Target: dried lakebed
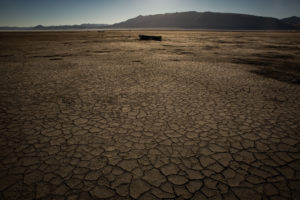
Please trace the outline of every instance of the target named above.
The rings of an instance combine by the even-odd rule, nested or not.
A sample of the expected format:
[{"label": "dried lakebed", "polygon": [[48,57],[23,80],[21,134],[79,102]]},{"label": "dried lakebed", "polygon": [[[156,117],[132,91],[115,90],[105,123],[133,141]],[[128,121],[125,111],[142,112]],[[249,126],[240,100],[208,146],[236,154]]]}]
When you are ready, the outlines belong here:
[{"label": "dried lakebed", "polygon": [[[168,31],[82,31],[78,32],[0,32],[0,199],[69,199],[212,199],[299,199],[300,181],[300,106],[299,63],[300,33]],[[164,41],[138,41],[138,34],[161,35]]]}]

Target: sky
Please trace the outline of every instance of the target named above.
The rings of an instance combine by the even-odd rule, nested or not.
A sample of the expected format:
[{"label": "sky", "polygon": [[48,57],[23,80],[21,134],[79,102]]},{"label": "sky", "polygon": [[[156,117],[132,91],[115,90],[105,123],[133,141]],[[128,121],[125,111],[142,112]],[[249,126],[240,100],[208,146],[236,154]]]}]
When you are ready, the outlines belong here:
[{"label": "sky", "polygon": [[195,11],[204,12],[204,11],[237,13],[249,14],[279,18],[283,18],[293,16],[300,16],[300,0],[0,0],[0,26],[30,26],[43,25],[47,26],[52,25],[69,25],[86,23],[111,24],[123,21],[141,15],[159,14],[166,13],[189,11]]}]

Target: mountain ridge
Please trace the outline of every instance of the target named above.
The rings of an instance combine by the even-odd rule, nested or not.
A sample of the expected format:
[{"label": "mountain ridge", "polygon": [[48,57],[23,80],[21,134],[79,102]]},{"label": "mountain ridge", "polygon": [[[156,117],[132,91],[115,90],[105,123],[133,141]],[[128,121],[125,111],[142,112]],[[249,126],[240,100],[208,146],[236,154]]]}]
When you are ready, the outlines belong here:
[{"label": "mountain ridge", "polygon": [[64,30],[81,29],[96,29],[101,28],[105,26],[108,26],[108,24],[95,24],[83,23],[85,24],[75,25],[61,25],[49,26],[39,25],[32,27],[12,27],[4,26],[0,27],[0,30]]},{"label": "mountain ridge", "polygon": [[287,23],[297,27],[300,28],[300,17],[294,16],[290,17],[281,19],[283,21]]},{"label": "mountain ridge", "polygon": [[72,25],[50,26],[46,26],[40,25],[32,27],[0,27],[0,30],[64,30],[106,29],[140,29],[144,28],[149,29],[163,28],[168,29],[198,29],[221,30],[300,30],[300,18],[295,16],[287,18],[280,19],[269,17],[257,16],[248,14],[232,13],[210,12],[205,12],[190,11],[186,12],[182,12],[148,15],[144,16],[142,15],[117,23],[111,25],[105,24],[90,24]]},{"label": "mountain ridge", "polygon": [[172,28],[195,29],[214,29],[237,30],[288,30],[297,29],[292,25],[276,18],[268,17],[264,17],[252,15],[245,14],[227,13],[203,12],[189,11],[191,12],[185,12],[171,13],[152,15],[144,16],[140,16],[112,25],[113,28]]}]

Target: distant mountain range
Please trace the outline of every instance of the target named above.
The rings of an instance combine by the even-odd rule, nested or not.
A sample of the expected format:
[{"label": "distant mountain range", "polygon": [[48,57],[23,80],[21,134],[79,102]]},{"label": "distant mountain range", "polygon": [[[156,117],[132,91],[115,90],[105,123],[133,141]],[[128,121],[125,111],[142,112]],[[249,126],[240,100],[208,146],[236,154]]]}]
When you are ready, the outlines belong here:
[{"label": "distant mountain range", "polygon": [[76,25],[54,26],[43,26],[41,25],[33,27],[0,27],[0,30],[58,30],[81,29],[144,29],[202,29],[225,30],[300,30],[300,17],[293,17],[281,19],[242,14],[226,13],[202,12],[196,12],[192,11],[190,12],[185,12],[161,14],[144,16],[140,16],[130,19],[129,20],[111,25],[101,24],[86,24]]},{"label": "distant mountain range", "polygon": [[[286,18],[285,21],[274,18],[249,15],[242,14],[224,13],[202,12],[204,13],[196,12],[182,12],[180,13],[159,14],[157,15],[141,16],[119,23],[112,25],[113,28],[172,28],[195,29],[207,29],[230,30],[292,30],[297,28],[294,24],[297,19],[291,18]],[[299,17],[297,22],[300,22]],[[292,21],[293,23],[289,22]]]},{"label": "distant mountain range", "polygon": [[300,28],[300,17],[292,16],[294,17],[285,18],[281,20],[296,27]]},{"label": "distant mountain range", "polygon": [[83,24],[79,25],[69,25],[51,26],[46,26],[40,25],[33,27],[0,27],[0,30],[70,30],[75,29],[73,30],[80,29],[97,29],[102,28],[108,26],[107,24]]}]

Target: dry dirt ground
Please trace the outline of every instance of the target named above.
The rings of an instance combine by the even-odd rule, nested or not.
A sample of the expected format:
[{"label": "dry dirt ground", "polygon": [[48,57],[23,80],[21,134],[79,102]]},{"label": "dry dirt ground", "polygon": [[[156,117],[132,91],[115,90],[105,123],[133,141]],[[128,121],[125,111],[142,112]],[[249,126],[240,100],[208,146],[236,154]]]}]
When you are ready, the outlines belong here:
[{"label": "dry dirt ground", "polygon": [[[300,193],[300,33],[165,31],[84,31],[80,32],[26,32],[0,33],[0,199],[18,199],[22,200],[47,199],[87,200],[92,199],[175,199],[299,199]],[[164,41],[138,41],[138,34],[162,35]]]}]

